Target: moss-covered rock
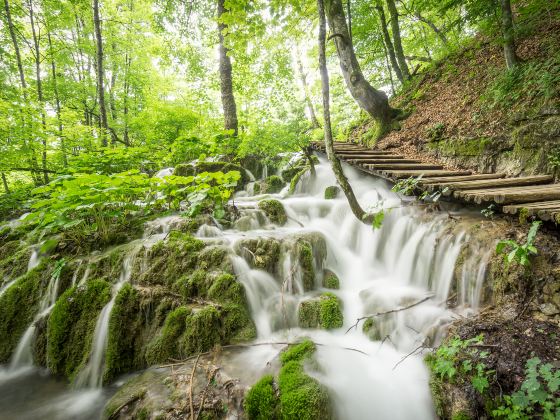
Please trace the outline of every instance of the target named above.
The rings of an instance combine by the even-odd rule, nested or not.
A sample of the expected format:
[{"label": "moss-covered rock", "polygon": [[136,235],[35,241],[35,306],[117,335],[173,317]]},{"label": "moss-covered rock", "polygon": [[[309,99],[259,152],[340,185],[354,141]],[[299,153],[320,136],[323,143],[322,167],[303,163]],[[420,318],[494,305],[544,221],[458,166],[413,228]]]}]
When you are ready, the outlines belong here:
[{"label": "moss-covered rock", "polygon": [[37,267],[19,278],[0,298],[0,363],[8,361],[11,355],[15,349],[21,337],[36,315],[39,309],[39,305],[41,297],[45,291],[51,274],[51,267],[48,260],[43,260]]},{"label": "moss-covered rock", "polygon": [[146,360],[149,365],[166,362],[170,358],[180,356],[179,347],[179,340],[186,328],[186,319],[192,312],[189,308],[182,306],[172,311],[168,314],[161,332],[149,343],[146,353]]},{"label": "moss-covered rock", "polygon": [[280,177],[276,175],[270,176],[260,183],[260,193],[267,194],[272,194],[277,193],[281,191],[284,185],[284,183]]},{"label": "moss-covered rock", "polygon": [[338,277],[335,273],[330,270],[325,270],[324,274],[323,275],[323,284],[322,282],[323,287],[331,289],[339,289],[340,287],[340,282]]},{"label": "moss-covered rock", "polygon": [[250,183],[250,178],[244,168],[236,164],[229,162],[223,162],[219,161],[215,162],[199,161],[194,164],[180,164],[175,167],[174,175],[181,176],[192,176],[206,172],[221,172],[226,173],[232,171],[237,171],[240,173],[241,177],[235,190],[242,190],[249,181]]},{"label": "moss-covered rock", "polygon": [[32,250],[24,244],[18,240],[12,240],[14,241],[0,242],[0,288],[2,288],[4,280],[9,281],[14,279],[26,273],[29,260]]},{"label": "moss-covered rock", "polygon": [[277,200],[273,199],[268,199],[259,201],[258,206],[265,214],[272,223],[277,224],[281,226],[287,222],[287,215],[285,210],[281,202]]},{"label": "moss-covered rock", "polygon": [[304,366],[309,360],[315,350],[315,346],[313,342],[306,340],[301,343],[288,347],[280,356],[282,366],[278,376],[277,386],[279,390],[279,397],[275,391],[275,381],[271,375],[266,375],[251,388],[247,394],[245,406],[249,419],[279,418],[284,419],[332,419],[332,413],[330,401],[325,388],[317,381],[305,373]]},{"label": "moss-covered rock", "polygon": [[320,297],[311,299],[301,302],[298,311],[299,326],[302,328],[316,328],[329,329],[340,328],[343,324],[343,318],[340,299],[331,293],[323,293]]},{"label": "moss-covered rock", "polygon": [[304,174],[306,174],[308,170],[309,172],[310,167],[305,167],[302,169],[294,175],[290,181],[289,193],[294,195],[298,183]]},{"label": "moss-covered rock", "polygon": [[307,167],[303,165],[299,165],[297,166],[293,166],[289,168],[285,169],[281,172],[281,176],[284,181],[284,182],[288,183],[292,180],[295,175],[305,169],[307,169]]},{"label": "moss-covered rock", "polygon": [[272,375],[265,375],[255,384],[251,388],[245,397],[244,404],[244,408],[247,415],[250,420],[269,420],[278,418],[278,410],[279,402],[273,385],[274,379]]},{"label": "moss-covered rock", "polygon": [[104,280],[92,280],[85,285],[68,289],[57,301],[48,322],[48,336],[47,357],[49,369],[55,374],[65,376],[70,379],[87,363],[97,319],[101,310],[109,301],[111,297],[111,285]]},{"label": "moss-covered rock", "polygon": [[303,239],[301,239],[296,241],[296,250],[297,260],[301,268],[302,272],[302,282],[304,291],[309,291],[315,289],[315,270],[313,248],[310,242]]},{"label": "moss-covered rock", "polygon": [[325,189],[324,196],[325,199],[335,199],[339,195],[340,189],[338,186],[330,186]]},{"label": "moss-covered rock", "polygon": [[238,241],[235,246],[237,252],[244,256],[251,266],[253,268],[261,269],[270,273],[275,273],[276,271],[280,256],[281,243],[277,239],[271,238],[251,238]]}]

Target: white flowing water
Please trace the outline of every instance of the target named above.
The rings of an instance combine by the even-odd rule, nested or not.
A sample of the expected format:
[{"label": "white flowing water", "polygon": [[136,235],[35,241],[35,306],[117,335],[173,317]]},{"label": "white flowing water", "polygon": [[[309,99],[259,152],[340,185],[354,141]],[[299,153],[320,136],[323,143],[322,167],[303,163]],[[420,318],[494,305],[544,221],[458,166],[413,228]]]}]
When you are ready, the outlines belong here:
[{"label": "white flowing water", "polygon": [[113,287],[111,300],[102,310],[96,322],[89,360],[86,366],[78,375],[76,379],[76,386],[79,388],[91,388],[93,389],[102,387],[105,357],[108,341],[108,334],[110,315],[115,303],[116,298],[120,290],[130,279],[132,271],[134,260],[140,248],[135,246],[125,257],[123,261],[122,270],[119,279]]},{"label": "white flowing water", "polygon": [[[315,356],[320,368],[311,374],[327,387],[335,404],[335,415],[341,419],[430,419],[435,417],[428,385],[429,376],[420,353],[439,339],[446,325],[460,314],[464,315],[478,308],[489,252],[478,244],[469,244],[465,235],[458,230],[450,228],[454,222],[446,212],[426,214],[415,205],[405,206],[385,181],[366,176],[346,165],[345,170],[360,202],[365,208],[385,209],[385,219],[380,229],[375,229],[360,222],[354,217],[344,197],[326,201],[323,196],[325,187],[337,184],[328,163],[322,158],[314,180],[304,176],[298,187],[299,195],[288,197],[283,193],[276,195],[286,209],[289,218],[288,225],[244,232],[233,230],[223,232],[221,239],[229,241],[235,253],[232,260],[236,276],[243,283],[256,327],[259,343],[292,342],[307,336],[319,344]],[[235,245],[248,237],[272,237],[289,240],[290,235],[317,232],[326,240],[327,259],[314,259],[320,276],[322,266],[338,275],[341,289],[333,291],[343,302],[344,325],[341,329],[327,331],[297,328],[297,309],[300,302],[317,295],[318,291],[304,292],[298,261],[291,257],[288,247],[282,249],[280,273],[270,273],[250,268],[252,256]],[[262,372],[278,352],[258,346],[250,349],[231,363]],[[369,338],[362,330],[362,323],[353,328],[358,318],[407,306],[411,308],[376,317]],[[235,201],[243,214],[254,215],[255,198],[241,195]],[[455,266],[462,247],[469,247],[460,277],[455,283]],[[457,294],[458,308],[449,308],[447,304]],[[315,282],[321,292],[320,277]]]}]

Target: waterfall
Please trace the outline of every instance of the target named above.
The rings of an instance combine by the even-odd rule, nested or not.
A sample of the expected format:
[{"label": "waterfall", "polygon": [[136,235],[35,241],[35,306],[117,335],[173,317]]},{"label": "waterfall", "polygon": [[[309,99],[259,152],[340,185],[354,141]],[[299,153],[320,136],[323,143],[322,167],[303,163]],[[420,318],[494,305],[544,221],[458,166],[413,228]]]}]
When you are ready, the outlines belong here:
[{"label": "waterfall", "polygon": [[[455,268],[460,253],[468,246],[473,247],[460,229],[452,229],[454,221],[444,212],[427,214],[413,205],[405,205],[385,181],[365,176],[347,165],[344,169],[362,206],[368,208],[385,209],[385,219],[379,230],[363,224],[354,217],[343,197],[332,200],[324,200],[324,188],[337,184],[328,162],[320,158],[316,178],[304,177],[297,186],[298,195],[289,197],[278,195],[290,219],[284,227],[263,227],[250,231],[251,237],[273,237],[282,240],[278,274],[251,268],[252,254],[238,251],[232,258],[235,274],[244,286],[259,340],[263,342],[286,341],[308,336],[319,344],[316,355],[320,368],[318,372],[310,373],[328,388],[335,404],[337,417],[346,419],[381,418],[404,419],[432,419],[434,415],[428,384],[429,375],[420,354],[414,350],[437,341],[443,326],[453,320],[457,311],[465,314],[478,308],[491,249],[478,245],[469,251],[458,280]],[[297,328],[298,306],[301,301],[318,295],[322,289],[305,292],[301,282],[301,267],[290,247],[289,236],[309,231],[320,234],[326,242],[327,256],[325,261],[314,255],[314,266],[319,273],[325,268],[337,273],[340,280],[340,290],[331,290],[342,302],[344,324],[342,328],[329,331]],[[362,331],[362,323],[346,332],[360,317],[410,306],[408,309],[377,317],[368,333]],[[266,366],[271,352],[249,349],[243,357],[255,366]],[[256,205],[255,197],[236,197],[236,204],[246,219]],[[238,230],[222,231],[222,239],[236,243],[241,235]],[[447,302],[456,292],[459,305],[456,309],[449,308]]]},{"label": "waterfall", "polygon": [[82,388],[86,387],[91,388],[99,388],[102,386],[105,363],[105,354],[108,342],[108,333],[110,316],[118,293],[123,286],[128,282],[132,273],[133,263],[140,247],[135,247],[132,251],[127,254],[124,259],[120,276],[117,282],[113,287],[111,300],[105,305],[97,319],[93,337],[89,359],[87,365],[78,375],[75,382],[77,387]]}]

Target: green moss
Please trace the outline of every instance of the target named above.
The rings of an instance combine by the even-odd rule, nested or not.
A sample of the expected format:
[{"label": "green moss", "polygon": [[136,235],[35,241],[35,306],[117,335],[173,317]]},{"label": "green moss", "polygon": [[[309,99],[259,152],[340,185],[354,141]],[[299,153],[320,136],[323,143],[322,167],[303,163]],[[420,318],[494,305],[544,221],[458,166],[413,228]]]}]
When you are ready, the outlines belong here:
[{"label": "green moss", "polygon": [[201,250],[198,259],[198,268],[206,270],[213,269],[231,269],[231,263],[229,257],[229,250],[227,247],[220,245],[214,246],[209,246]]},{"label": "green moss", "polygon": [[272,175],[267,178],[261,183],[260,188],[260,193],[271,193],[269,194],[277,193],[281,191],[284,185],[282,178],[276,175]]},{"label": "green moss", "polygon": [[315,275],[314,262],[313,249],[309,241],[299,239],[296,243],[296,250],[298,261],[300,265],[302,272],[302,277],[303,287],[305,291],[309,291],[315,289]]},{"label": "green moss", "polygon": [[264,212],[271,222],[280,225],[284,225],[287,221],[287,217],[286,212],[281,202],[277,200],[273,199],[267,199],[259,201],[258,205],[260,209]]},{"label": "green moss", "polygon": [[375,323],[373,319],[371,318],[369,318],[365,320],[362,327],[362,331],[367,335],[371,332],[375,325]]},{"label": "green moss", "polygon": [[244,408],[249,420],[263,420],[278,419],[278,400],[273,385],[274,379],[272,375],[265,375],[255,384],[251,388],[245,396],[244,404]]},{"label": "green moss", "polygon": [[235,304],[227,304],[222,309],[222,343],[230,343],[245,342],[256,338],[256,328],[246,307]]},{"label": "green moss", "polygon": [[244,288],[242,284],[238,282],[234,276],[226,273],[219,276],[215,279],[208,291],[207,295],[208,299],[221,303],[233,302],[240,305],[244,305],[246,301]]},{"label": "green moss", "polygon": [[280,358],[281,363],[285,364],[291,361],[302,361],[311,356],[315,352],[316,348],[315,344],[309,339],[306,339],[300,343],[290,346],[285,350],[281,353]]},{"label": "green moss", "polygon": [[146,353],[146,360],[149,365],[166,362],[170,358],[179,358],[183,356],[180,351],[179,344],[179,340],[186,328],[186,319],[190,316],[192,311],[188,307],[181,306],[172,311],[168,314],[163,327],[159,335],[154,338],[149,344]]},{"label": "green moss", "polygon": [[48,326],[48,340],[47,353],[48,367],[54,374],[63,375],[71,379],[87,361],[98,315],[102,309],[109,301],[111,297],[111,285],[103,280],[92,280],[85,285],[69,289],[58,299],[49,319]]},{"label": "green moss", "polygon": [[25,274],[27,270],[27,267],[31,253],[31,248],[26,246],[18,240],[14,241],[5,242],[0,245],[0,279],[12,280]]},{"label": "green moss", "polygon": [[244,168],[236,164],[229,162],[219,162],[198,161],[195,165],[187,164],[180,164],[175,167],[174,175],[181,176],[191,176],[207,172],[222,172],[226,173],[232,171],[237,171],[240,173],[241,177],[236,188],[237,190],[241,190],[250,180],[248,175]]},{"label": "green moss", "polygon": [[0,298],[0,362],[5,362],[9,360],[10,356],[15,349],[21,337],[34,318],[38,311],[39,302],[46,288],[51,271],[47,260],[43,260],[39,266],[22,276],[9,288],[5,292]]},{"label": "green moss", "polygon": [[289,168],[282,171],[281,174],[282,179],[287,183],[291,182],[294,176],[303,170],[308,168],[305,166],[294,166]]},{"label": "green moss", "polygon": [[310,169],[309,167],[305,167],[293,176],[290,182],[289,192],[290,194],[294,194],[298,183],[303,175]]},{"label": "green moss", "polygon": [[323,280],[323,287],[331,289],[339,289],[340,287],[340,282],[338,277],[336,274],[329,270],[327,270],[324,275]]},{"label": "green moss", "polygon": [[335,199],[338,195],[340,191],[340,188],[337,186],[330,186],[325,189],[324,196],[325,199]]},{"label": "green moss", "polygon": [[195,173],[195,168],[193,165],[189,164],[178,164],[180,165],[176,165],[174,171],[173,170],[173,175],[180,176],[193,176]]},{"label": "green moss", "polygon": [[221,325],[221,318],[220,313],[216,307],[210,305],[204,307],[186,318],[186,328],[181,340],[181,349],[185,355],[204,352],[208,351],[218,344],[222,342]]},{"label": "green moss", "polygon": [[318,328],[329,329],[340,328],[343,324],[343,316],[341,308],[341,301],[333,293],[324,293],[318,298],[308,300],[304,301],[300,304],[298,314],[299,326],[302,328]]},{"label": "green moss", "polygon": [[276,272],[277,265],[279,260],[281,250],[281,246],[279,241],[273,238],[258,238],[254,239],[246,239],[239,241],[236,245],[236,251],[243,253],[247,253],[248,260],[253,268],[257,268],[272,273]]},{"label": "green moss", "polygon": [[342,327],[343,323],[343,315],[341,309],[341,302],[338,297],[331,293],[325,293],[321,296],[320,305],[320,317],[321,327],[325,329],[331,329],[338,328]]}]

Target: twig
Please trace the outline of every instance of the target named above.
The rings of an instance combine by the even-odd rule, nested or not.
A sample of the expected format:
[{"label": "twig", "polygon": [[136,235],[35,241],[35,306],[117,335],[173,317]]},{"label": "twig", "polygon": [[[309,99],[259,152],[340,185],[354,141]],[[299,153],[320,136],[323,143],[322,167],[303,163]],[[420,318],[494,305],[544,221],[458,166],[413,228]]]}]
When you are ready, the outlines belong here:
[{"label": "twig", "polygon": [[190,419],[193,420],[195,419],[194,415],[193,396],[194,375],[200,357],[199,353],[197,356],[191,372],[190,383],[189,397],[190,405]]},{"label": "twig", "polygon": [[134,395],[122,404],[109,415],[108,420],[112,420],[117,418],[117,416],[123,408],[124,408],[128,405],[142,398],[142,395]]},{"label": "twig", "polygon": [[346,333],[348,333],[352,328],[357,329],[359,322],[366,319],[373,318],[383,315],[394,313],[406,310],[416,306],[432,298],[434,296],[428,296],[424,298],[405,307],[403,307],[373,314],[358,318],[355,324],[354,324],[347,329]]},{"label": "twig", "polygon": [[292,217],[288,216],[286,217],[291,220],[292,220],[300,225],[300,227],[304,227],[303,223],[302,223],[296,219]]},{"label": "twig", "polygon": [[204,389],[202,393],[202,397],[197,414],[195,420],[199,418],[201,413],[203,409],[206,396],[206,392],[211,382],[214,378],[216,374],[216,372],[221,368],[217,367],[219,368],[214,369],[211,375],[210,376],[205,388]]},{"label": "twig", "polygon": [[418,350],[426,348],[425,344],[425,340],[421,345],[416,348],[411,352],[404,356],[393,366],[392,370],[395,370],[398,366],[400,364],[406,360],[409,357],[415,354]]}]

